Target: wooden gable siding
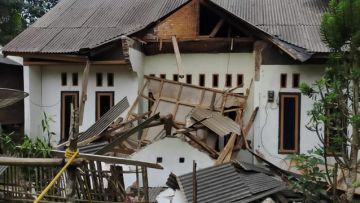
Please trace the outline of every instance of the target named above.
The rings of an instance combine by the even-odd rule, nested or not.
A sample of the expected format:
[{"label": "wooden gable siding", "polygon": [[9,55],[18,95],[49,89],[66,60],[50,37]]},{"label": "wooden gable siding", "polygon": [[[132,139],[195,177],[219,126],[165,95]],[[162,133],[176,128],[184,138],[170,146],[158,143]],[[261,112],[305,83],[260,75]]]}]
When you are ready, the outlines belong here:
[{"label": "wooden gable siding", "polygon": [[172,36],[176,36],[178,38],[192,38],[198,35],[199,25],[199,0],[193,0],[183,7],[171,15],[154,27],[153,32],[154,36],[149,35],[145,38],[167,39],[171,39]]}]

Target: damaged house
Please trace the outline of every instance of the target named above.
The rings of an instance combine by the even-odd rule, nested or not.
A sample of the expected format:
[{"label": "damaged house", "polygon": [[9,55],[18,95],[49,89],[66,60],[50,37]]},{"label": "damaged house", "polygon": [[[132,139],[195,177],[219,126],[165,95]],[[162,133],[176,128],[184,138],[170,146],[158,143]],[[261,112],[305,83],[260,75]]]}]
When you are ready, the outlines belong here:
[{"label": "damaged house", "polygon": [[[51,127],[56,134],[51,142],[55,145],[68,140],[70,124],[70,107],[72,102],[85,103],[83,123],[80,130],[85,131],[95,124],[114,106],[126,96],[131,107],[120,112],[110,122],[114,121],[120,116],[126,121],[149,119],[156,115],[163,117],[171,114],[175,123],[166,134],[185,136],[212,157],[221,162],[235,158],[252,163],[257,163],[252,155],[242,149],[235,135],[246,134],[246,145],[277,166],[284,168],[288,167],[283,160],[290,153],[305,152],[317,145],[318,139],[304,127],[308,121],[307,112],[312,106],[312,101],[300,94],[299,87],[301,82],[311,83],[320,78],[324,70],[328,49],[320,37],[320,23],[322,14],[327,8],[327,2],[322,0],[183,0],[63,0],[3,48],[4,55],[22,56],[24,60],[24,90],[31,95],[25,99],[25,133],[33,137],[42,135],[41,122],[44,111],[56,121]],[[162,136],[163,126],[144,129],[120,139],[112,138],[112,143],[94,151],[100,155],[109,152],[131,154]],[[200,124],[205,126],[191,133],[182,131],[175,126],[187,127]],[[224,115],[238,125],[226,121],[216,121]],[[216,130],[217,124],[226,128]],[[227,148],[228,142],[233,147]]]}]

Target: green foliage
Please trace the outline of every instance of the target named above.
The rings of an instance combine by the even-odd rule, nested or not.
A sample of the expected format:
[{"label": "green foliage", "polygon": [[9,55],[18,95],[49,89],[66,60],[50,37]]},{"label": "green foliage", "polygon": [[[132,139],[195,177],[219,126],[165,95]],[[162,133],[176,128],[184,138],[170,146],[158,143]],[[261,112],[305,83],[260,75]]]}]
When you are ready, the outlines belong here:
[{"label": "green foliage", "polygon": [[289,155],[288,158],[289,159],[296,162],[295,169],[303,172],[303,175],[300,176],[293,179],[292,183],[293,189],[294,189],[303,193],[305,198],[305,202],[319,202],[322,196],[326,196],[326,192],[324,189],[326,185],[327,176],[326,171],[319,168],[319,165],[324,165],[323,153],[324,153],[322,149],[316,147],[316,150],[311,150],[306,154],[297,154]]},{"label": "green foliage", "polygon": [[51,153],[52,147],[49,145],[47,140],[45,139],[35,138],[37,139],[31,139],[27,136],[25,136],[22,143],[18,145],[14,141],[11,136],[11,134],[6,134],[4,133],[0,135],[0,143],[2,147],[3,151],[2,153],[11,156],[23,157],[36,158],[46,158],[51,157]]},{"label": "green foliage", "polygon": [[55,132],[52,132],[50,129],[50,125],[51,123],[55,123],[55,122],[52,117],[48,117],[46,113],[44,111],[43,113],[44,117],[41,121],[41,122],[43,133],[46,133],[48,141],[49,146],[50,145],[51,139],[54,134],[55,136]]},{"label": "green foliage", "polygon": [[22,31],[29,25],[33,23],[38,18],[42,16],[54,6],[55,6],[58,0],[0,0],[0,45],[4,45],[7,43]]}]

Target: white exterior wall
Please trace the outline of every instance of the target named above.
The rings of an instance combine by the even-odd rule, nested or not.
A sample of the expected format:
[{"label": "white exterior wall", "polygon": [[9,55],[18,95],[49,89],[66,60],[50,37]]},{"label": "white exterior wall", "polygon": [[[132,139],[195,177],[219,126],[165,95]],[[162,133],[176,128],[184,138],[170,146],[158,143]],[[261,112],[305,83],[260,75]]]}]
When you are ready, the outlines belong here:
[{"label": "white exterior wall", "polygon": [[[81,87],[82,75],[85,65],[53,65],[49,66],[42,66],[41,68],[34,66],[32,66],[25,71],[25,91],[30,92],[31,104],[25,103],[25,116],[26,120],[25,125],[26,132],[28,132],[32,137],[42,135],[41,126],[41,121],[44,112],[55,120],[55,123],[51,124],[51,131],[56,133],[52,140],[52,144],[56,144],[60,141],[61,109],[61,91],[79,91],[79,98],[81,94]],[[90,127],[95,121],[95,91],[114,91],[114,105],[124,97],[127,96],[130,106],[135,100],[137,95],[138,85],[138,78],[136,73],[132,71],[130,67],[126,65],[91,65],[88,85],[87,100],[85,105],[83,125],[80,127],[80,131],[83,131]],[[97,71],[103,73],[103,87],[96,87],[96,75]],[[107,85],[107,73],[114,73],[114,87],[108,87]],[[72,86],[72,73],[76,72],[79,74],[78,82],[78,86]],[[61,86],[61,72],[67,72],[67,86]],[[28,77],[30,81],[26,81]],[[126,111],[122,116],[126,115]]]},{"label": "white exterior wall", "polygon": [[[225,74],[232,74],[232,87],[235,87],[237,83],[237,74],[244,74],[244,87],[238,89],[233,92],[245,93],[246,88],[248,88],[252,78],[253,78],[255,72],[254,63],[254,58],[252,53],[220,53],[216,54],[181,54],[182,64],[184,74],[192,74],[192,84],[197,85],[199,84],[199,74],[205,74],[205,83],[206,87],[212,88],[212,74],[219,74],[219,85],[218,89],[225,90],[225,79]],[[159,54],[152,56],[146,56],[144,59],[144,75],[155,74],[158,78],[160,74],[166,74],[166,79],[173,80],[173,74],[178,74],[177,69],[176,59],[174,54]],[[181,82],[185,82],[185,77]]]},{"label": "white exterior wall", "polygon": [[[254,124],[255,128],[254,129],[254,149],[262,153],[267,160],[283,168],[288,169],[289,167],[283,159],[288,155],[278,154],[279,130],[279,92],[300,92],[300,90],[292,88],[292,73],[300,73],[300,83],[312,84],[321,77],[324,72],[324,67],[319,65],[261,65],[260,81],[256,83],[255,94],[255,103],[259,104],[259,110],[256,121]],[[309,118],[306,113],[312,108],[313,101],[304,95],[301,95],[300,120],[300,153],[305,153],[320,143],[316,135],[305,128],[305,125],[309,122]],[[280,88],[280,76],[283,72],[287,74],[287,88]],[[267,103],[267,91],[275,91],[275,103]]]},{"label": "white exterior wall", "polygon": [[[149,186],[152,187],[162,186],[166,186],[166,182],[168,177],[171,172],[178,176],[181,175],[192,172],[193,166],[193,160],[196,160],[198,170],[204,168],[214,165],[215,161],[209,157],[209,155],[196,149],[186,142],[178,138],[164,138],[153,143],[145,147],[139,151],[131,155],[132,159],[140,161],[152,162],[156,162],[157,157],[162,157],[162,163],[158,163],[165,169],[161,170],[153,169],[148,169]],[[185,163],[179,163],[179,158],[182,157],[185,159]],[[127,185],[132,183],[128,181],[135,181],[135,177],[133,180],[127,180]]]},{"label": "white exterior wall", "polygon": [[32,137],[42,136],[42,132],[41,121],[43,113],[41,106],[41,99],[42,91],[41,93],[42,79],[41,81],[42,74],[41,67],[37,66],[27,67],[29,66],[24,66],[24,91],[30,94],[24,101],[24,123],[25,121],[24,128],[25,134]]}]

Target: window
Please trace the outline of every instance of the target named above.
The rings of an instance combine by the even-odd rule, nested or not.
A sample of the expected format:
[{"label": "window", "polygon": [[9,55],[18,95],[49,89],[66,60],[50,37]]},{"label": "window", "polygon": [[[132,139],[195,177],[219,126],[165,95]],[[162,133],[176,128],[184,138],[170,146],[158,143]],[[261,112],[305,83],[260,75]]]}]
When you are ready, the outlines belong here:
[{"label": "window", "polygon": [[287,86],[287,74],[281,74],[280,81],[280,87],[282,88],[286,88]]},{"label": "window", "polygon": [[179,75],[177,74],[173,74],[173,81],[178,81],[179,79]]},{"label": "window", "polygon": [[205,86],[205,74],[200,74],[199,77],[199,86],[205,87],[203,86]]},{"label": "window", "polygon": [[73,86],[78,86],[78,73],[73,73],[72,76],[72,82]]},{"label": "window", "polygon": [[217,74],[213,74],[212,78],[213,76],[212,81],[212,86],[214,87],[218,87],[219,79],[219,75]]},{"label": "window", "polygon": [[243,78],[243,74],[237,74],[237,86],[239,87],[243,87],[244,84],[242,83],[244,83]]},{"label": "window", "polygon": [[279,114],[279,120],[280,118],[279,127],[279,153],[295,153],[299,152],[300,128],[299,129],[300,123],[300,99],[301,93],[279,93],[280,100],[279,109],[280,109]]},{"label": "window", "polygon": [[114,92],[96,92],[96,120],[100,119],[114,104]]},{"label": "window", "polygon": [[112,73],[107,73],[107,84],[109,87],[113,87],[114,85],[114,74]]},{"label": "window", "polygon": [[293,88],[299,88],[300,78],[300,74],[294,73],[296,74],[291,75],[293,76],[292,79],[293,84]]},{"label": "window", "polygon": [[162,79],[166,79],[166,74],[160,74],[160,78]]},{"label": "window", "polygon": [[191,74],[187,74],[186,77],[186,83],[188,84],[192,84],[192,75]]},{"label": "window", "polygon": [[102,87],[103,83],[102,73],[96,73],[96,86],[100,87],[101,85]]},{"label": "window", "polygon": [[65,73],[61,73],[61,84],[62,86],[66,86],[67,84],[67,74]]},{"label": "window", "polygon": [[157,157],[156,162],[157,163],[162,163],[163,159],[162,157]]},{"label": "window", "polygon": [[150,77],[156,77],[156,75],[154,74],[149,74]]},{"label": "window", "polygon": [[180,157],[179,159],[179,163],[184,163],[185,162],[185,158],[184,157]]},{"label": "window", "polygon": [[71,108],[74,101],[77,107],[79,106],[79,93],[78,91],[74,91],[72,92],[61,92],[61,142],[67,141],[68,139],[71,126],[70,126],[72,114],[71,116]]},{"label": "window", "polygon": [[225,86],[228,87],[232,87],[232,75],[230,74],[226,74]]}]

